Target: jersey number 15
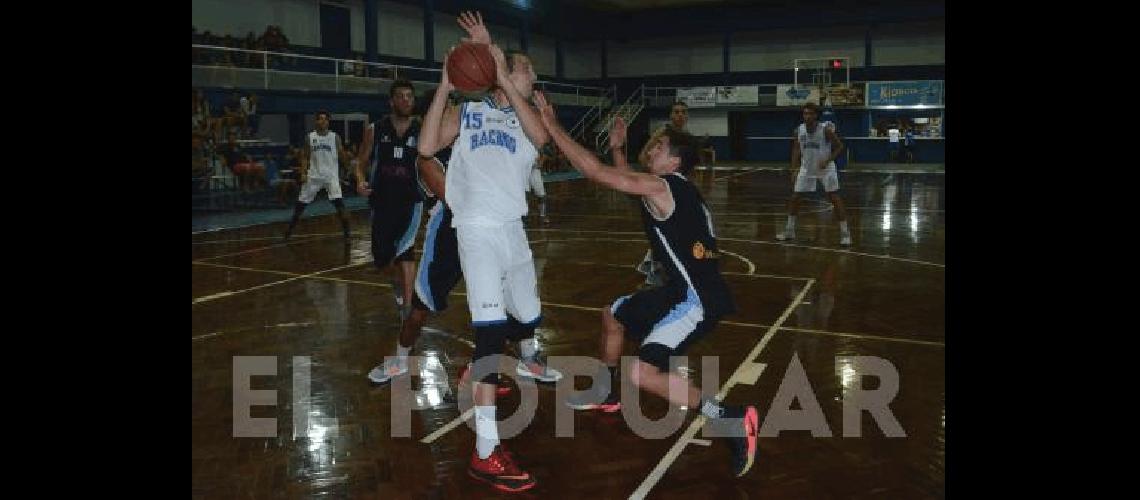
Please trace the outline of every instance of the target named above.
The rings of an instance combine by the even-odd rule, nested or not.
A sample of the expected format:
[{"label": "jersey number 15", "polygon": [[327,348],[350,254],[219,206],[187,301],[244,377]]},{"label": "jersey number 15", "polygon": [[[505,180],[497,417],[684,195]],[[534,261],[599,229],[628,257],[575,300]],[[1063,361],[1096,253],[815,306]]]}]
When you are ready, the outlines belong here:
[{"label": "jersey number 15", "polygon": [[463,115],[464,127],[466,129],[480,129],[482,124],[482,113],[471,113]]}]

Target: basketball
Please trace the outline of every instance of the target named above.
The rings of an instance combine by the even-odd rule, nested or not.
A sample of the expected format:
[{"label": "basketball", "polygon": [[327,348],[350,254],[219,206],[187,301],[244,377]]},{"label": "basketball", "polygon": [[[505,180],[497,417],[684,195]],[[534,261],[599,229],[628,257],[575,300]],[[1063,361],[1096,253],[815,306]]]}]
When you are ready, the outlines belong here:
[{"label": "basketball", "polygon": [[487,44],[463,43],[452,51],[448,59],[446,68],[449,80],[458,90],[467,92],[476,91],[485,91],[494,85],[496,78],[495,63]]}]

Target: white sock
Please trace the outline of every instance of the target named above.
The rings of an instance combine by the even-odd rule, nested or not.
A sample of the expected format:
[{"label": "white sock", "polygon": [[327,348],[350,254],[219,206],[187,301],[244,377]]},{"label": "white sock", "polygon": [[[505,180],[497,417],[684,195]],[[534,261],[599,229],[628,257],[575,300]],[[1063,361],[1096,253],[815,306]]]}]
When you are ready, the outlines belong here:
[{"label": "white sock", "polygon": [[519,349],[519,353],[522,358],[525,359],[533,358],[537,352],[537,342],[535,338],[530,338],[519,341],[518,345]]},{"label": "white sock", "polygon": [[839,222],[839,226],[842,234],[846,235],[849,234],[849,230],[847,221],[845,220]]},{"label": "white sock", "polygon": [[396,353],[398,358],[401,363],[405,363],[412,347],[403,347],[397,340]]},{"label": "white sock", "polygon": [[794,215],[789,215],[787,221],[786,228],[787,232],[791,232],[795,230],[796,216]]},{"label": "white sock", "polygon": [[711,399],[706,399],[702,401],[701,409],[701,413],[710,418],[720,418],[723,414],[723,408],[720,404]]},{"label": "white sock", "polygon": [[476,449],[480,459],[485,459],[489,457],[499,442],[497,431],[496,412],[496,406],[475,406],[476,440]]}]

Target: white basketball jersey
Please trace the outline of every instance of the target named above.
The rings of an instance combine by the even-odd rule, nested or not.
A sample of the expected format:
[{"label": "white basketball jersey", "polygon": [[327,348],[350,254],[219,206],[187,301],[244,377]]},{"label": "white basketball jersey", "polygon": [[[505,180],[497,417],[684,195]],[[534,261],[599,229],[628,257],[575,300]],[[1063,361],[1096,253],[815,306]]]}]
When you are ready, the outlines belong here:
[{"label": "white basketball jersey", "polygon": [[820,161],[831,156],[831,144],[826,135],[826,126],[822,123],[817,123],[814,131],[808,132],[805,124],[800,124],[797,129],[796,132],[801,152],[801,167],[805,167],[816,168]]},{"label": "white basketball jersey", "polygon": [[309,135],[310,157],[308,174],[310,178],[337,180],[339,175],[339,163],[337,143],[337,136],[335,132],[329,131],[323,136],[313,130]]},{"label": "white basketball jersey", "polygon": [[519,118],[510,107],[498,108],[489,97],[481,102],[466,102],[461,108],[459,134],[453,146],[446,177],[446,189],[448,204],[453,212],[453,227],[464,225],[497,225],[518,220],[527,213],[526,192],[529,175],[538,153],[523,131]]}]

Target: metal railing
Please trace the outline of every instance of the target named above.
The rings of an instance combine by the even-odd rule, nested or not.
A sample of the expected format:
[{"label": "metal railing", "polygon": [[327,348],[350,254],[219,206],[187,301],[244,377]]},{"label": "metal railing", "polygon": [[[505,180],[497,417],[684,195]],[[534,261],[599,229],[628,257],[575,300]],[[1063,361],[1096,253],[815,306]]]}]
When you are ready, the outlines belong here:
[{"label": "metal railing", "polygon": [[631,124],[646,106],[646,87],[641,85],[621,104],[614,109],[599,126],[598,134],[595,137],[594,145],[597,152],[602,153],[608,151],[608,139],[610,135],[610,130],[617,116],[621,116],[627,124]]},{"label": "metal railing", "polygon": [[611,86],[601,97],[595,105],[590,107],[581,117],[569,130],[569,135],[577,141],[582,141],[587,131],[597,123],[602,117],[605,111],[612,103],[616,94],[616,86]]},{"label": "metal railing", "polygon": [[[269,90],[293,90],[375,94],[386,90],[386,85],[399,78],[412,81],[418,92],[438,86],[441,69],[270,51],[192,44],[192,85],[204,87],[254,88]],[[539,80],[535,83],[550,97],[551,102],[557,105],[598,106],[609,106],[613,99],[613,88],[596,87]]]},{"label": "metal railing", "polygon": [[[684,86],[678,87],[671,86],[667,87],[645,87],[645,97],[646,106],[661,107],[667,107],[677,100],[677,90],[683,88],[692,88],[692,86]],[[776,90],[777,86],[773,84],[757,84],[758,88],[758,102],[755,106],[775,106],[776,100]]]}]

